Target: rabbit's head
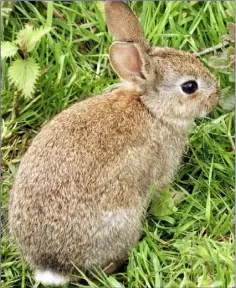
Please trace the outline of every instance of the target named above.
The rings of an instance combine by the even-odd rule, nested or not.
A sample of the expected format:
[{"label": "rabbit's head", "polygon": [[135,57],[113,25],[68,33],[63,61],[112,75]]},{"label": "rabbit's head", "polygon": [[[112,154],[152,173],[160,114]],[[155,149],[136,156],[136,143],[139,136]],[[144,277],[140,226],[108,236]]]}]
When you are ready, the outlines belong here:
[{"label": "rabbit's head", "polygon": [[204,115],[217,105],[219,98],[219,91],[216,80],[210,73],[208,69],[192,54],[182,51],[176,50],[172,48],[150,47],[146,41],[137,18],[130,8],[123,2],[105,2],[105,8],[106,22],[116,41],[111,45],[109,50],[110,60],[114,70],[122,79],[132,83],[134,87],[142,92],[141,99],[148,109],[152,113],[157,117],[167,117],[172,119],[185,120],[190,120]]}]

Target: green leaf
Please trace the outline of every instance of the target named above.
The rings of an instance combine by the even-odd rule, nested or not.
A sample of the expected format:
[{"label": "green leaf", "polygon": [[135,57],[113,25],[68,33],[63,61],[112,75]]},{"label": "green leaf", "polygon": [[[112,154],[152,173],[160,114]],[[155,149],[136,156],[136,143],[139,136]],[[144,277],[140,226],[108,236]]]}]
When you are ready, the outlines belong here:
[{"label": "green leaf", "polygon": [[215,287],[213,288],[217,287],[213,285],[212,282],[213,281],[211,277],[208,275],[200,275],[202,276],[198,277],[198,281],[196,282],[198,282],[197,287]]},{"label": "green leaf", "polygon": [[229,69],[227,70],[234,72],[235,64],[235,60],[234,47],[228,47],[227,52],[227,58],[229,65]]},{"label": "green leaf", "polygon": [[12,0],[13,1],[1,1],[1,14],[2,18],[6,18],[7,22],[6,20],[7,23],[10,15],[10,14],[12,11],[16,1]]},{"label": "green leaf", "polygon": [[226,55],[223,53],[219,56],[211,56],[209,59],[208,65],[213,68],[221,70],[224,70],[228,68],[229,66],[228,60]]},{"label": "green leaf", "polygon": [[229,81],[233,83],[235,82],[235,76],[234,72],[231,72],[229,75]]},{"label": "green leaf", "polygon": [[6,42],[2,42],[1,45],[1,59],[2,59],[13,56],[16,54],[18,49],[19,49],[14,43],[7,41]]},{"label": "green leaf", "polygon": [[234,110],[234,97],[235,91],[229,86],[221,90],[221,95],[219,103],[221,107],[225,110],[230,111]]},{"label": "green leaf", "polygon": [[109,287],[124,288],[124,286],[113,277],[111,276],[109,276],[108,279],[108,281],[111,286]]},{"label": "green leaf", "polygon": [[34,92],[36,80],[38,79],[39,75],[39,70],[40,68],[38,63],[32,58],[27,58],[26,60],[20,59],[15,60],[10,67],[8,71],[8,76],[10,84],[14,85],[17,89],[19,91],[27,97],[31,97],[32,93]]},{"label": "green leaf", "polygon": [[105,5],[103,1],[99,2],[101,1],[97,2],[96,3],[96,4],[101,13],[103,17],[104,19],[105,17]]},{"label": "green leaf", "polygon": [[35,29],[32,25],[26,23],[25,28],[24,28],[20,31],[19,32],[17,36],[17,41],[16,41],[19,45],[21,50],[24,52],[30,52],[34,49],[36,45],[44,35],[48,33],[51,29],[47,27],[46,28],[42,27],[38,28]]},{"label": "green leaf", "polygon": [[210,256],[206,248],[200,245],[196,247],[197,252],[199,256],[206,260],[207,260],[211,257]]},{"label": "green leaf", "polygon": [[1,8],[1,11],[2,15],[0,15],[4,18],[7,18],[11,12],[13,10],[10,8],[5,7]]},{"label": "green leaf", "polygon": [[168,186],[162,190],[157,198],[153,200],[149,213],[157,217],[164,217],[172,214],[177,211],[177,208],[175,206],[175,199],[178,199],[178,201],[180,197],[177,196],[178,192],[171,193]]}]

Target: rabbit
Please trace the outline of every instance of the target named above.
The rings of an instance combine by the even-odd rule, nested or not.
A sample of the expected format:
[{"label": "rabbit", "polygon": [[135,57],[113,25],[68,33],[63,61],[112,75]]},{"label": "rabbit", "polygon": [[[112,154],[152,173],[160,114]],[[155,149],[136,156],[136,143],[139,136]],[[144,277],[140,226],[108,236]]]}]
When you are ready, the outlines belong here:
[{"label": "rabbit", "polygon": [[137,244],[141,235],[141,221],[145,211],[150,192],[150,186],[155,183],[156,193],[172,181],[181,159],[191,124],[195,118],[206,115],[217,105],[219,98],[219,89],[216,80],[197,58],[192,54],[165,47],[151,47],[147,42],[138,19],[125,2],[105,2],[105,17],[108,28],[116,39],[109,49],[109,56],[112,67],[122,80],[117,88],[74,104],[54,117],[51,121],[42,128],[23,157],[10,193],[9,210],[9,225],[11,235],[29,266],[35,273],[35,279],[46,285],[61,285],[69,281],[76,268],[86,271],[98,267],[109,273],[116,271],[128,258],[129,251]]}]

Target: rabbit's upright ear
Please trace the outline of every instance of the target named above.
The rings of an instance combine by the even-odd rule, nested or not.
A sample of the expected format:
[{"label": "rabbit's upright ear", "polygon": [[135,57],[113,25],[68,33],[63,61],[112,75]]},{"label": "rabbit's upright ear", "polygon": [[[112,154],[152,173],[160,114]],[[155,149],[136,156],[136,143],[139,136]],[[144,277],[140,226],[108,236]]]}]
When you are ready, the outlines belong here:
[{"label": "rabbit's upright ear", "polygon": [[117,2],[105,2],[105,12],[106,22],[109,29],[112,33],[115,38],[116,42],[111,45],[109,53],[111,63],[114,69],[119,76],[124,79],[130,81],[134,81],[138,77],[144,79],[146,75],[145,70],[146,65],[148,61],[147,53],[149,47],[146,43],[145,37],[143,33],[137,17],[127,5],[124,2],[121,1]]},{"label": "rabbit's upright ear", "polygon": [[124,2],[118,1],[120,2],[105,2],[105,16],[107,25],[109,29],[114,36],[115,40],[119,41],[136,42],[145,43],[145,37],[143,34],[142,29],[137,18],[130,8]]},{"label": "rabbit's upright ear", "polygon": [[136,81],[134,80],[138,78],[137,77],[145,79],[145,73],[144,69],[146,60],[143,56],[142,49],[137,44],[130,42],[114,42],[110,47],[109,54],[111,63],[116,73],[123,79],[130,81]]}]

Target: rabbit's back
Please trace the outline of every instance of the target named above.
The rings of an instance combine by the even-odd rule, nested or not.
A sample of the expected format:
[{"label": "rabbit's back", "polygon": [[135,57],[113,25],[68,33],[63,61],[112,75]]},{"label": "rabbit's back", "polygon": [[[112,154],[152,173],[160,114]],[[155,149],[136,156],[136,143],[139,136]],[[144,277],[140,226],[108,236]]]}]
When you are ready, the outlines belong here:
[{"label": "rabbit's back", "polygon": [[[86,194],[79,192],[87,187],[103,180],[107,182],[107,177],[112,168],[115,168],[129,152],[139,147],[143,148],[144,144],[149,137],[148,127],[152,125],[152,118],[140,100],[139,95],[132,92],[122,90],[108,95],[101,95],[73,105],[69,108],[58,115],[47,124],[35,138],[28,150],[22,159],[14,184],[14,190],[22,189],[23,192],[27,188],[31,190],[30,194],[33,196],[32,190],[37,195],[36,202],[40,194],[45,195],[50,198],[60,194],[61,188],[65,187],[68,183],[76,185],[81,197],[89,197],[92,192]],[[20,194],[16,190],[15,194]]]}]

